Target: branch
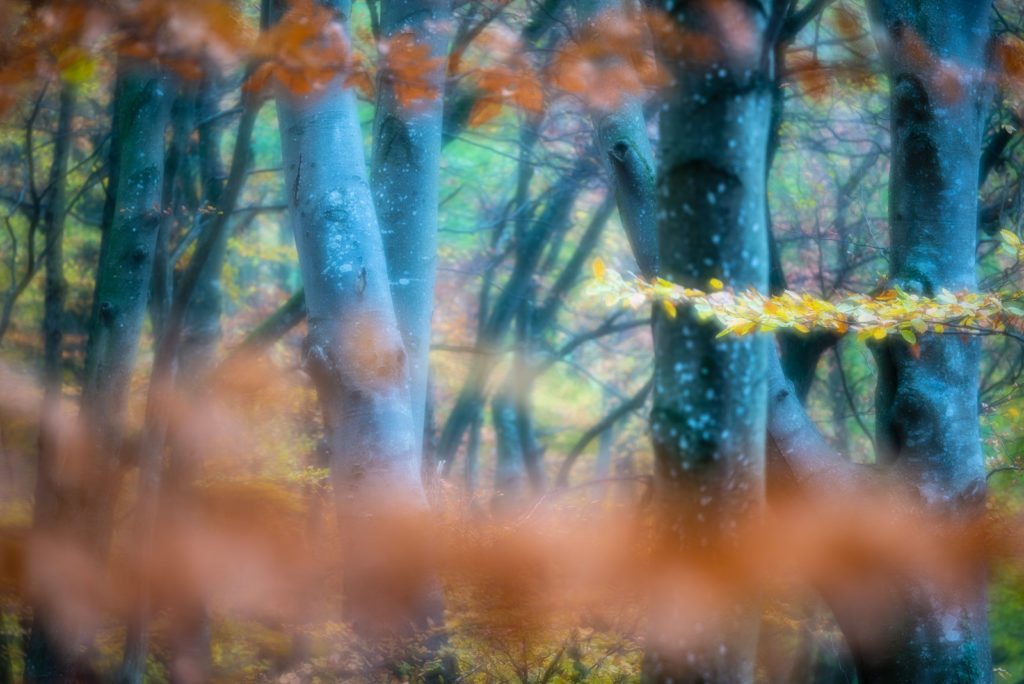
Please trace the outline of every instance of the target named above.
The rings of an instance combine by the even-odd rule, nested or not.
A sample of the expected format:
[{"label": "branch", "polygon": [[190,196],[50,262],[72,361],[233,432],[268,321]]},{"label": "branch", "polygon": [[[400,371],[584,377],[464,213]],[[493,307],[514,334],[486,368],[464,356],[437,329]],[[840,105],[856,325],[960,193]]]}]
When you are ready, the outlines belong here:
[{"label": "branch", "polygon": [[596,438],[625,416],[642,407],[653,386],[653,374],[639,391],[618,406],[586,431],[569,452],[562,464],[556,478],[555,487],[564,489],[568,484],[569,472],[579,456],[592,440]]},{"label": "branch", "polygon": [[300,288],[282,305],[278,309],[247,335],[244,339],[228,356],[228,360],[243,353],[249,353],[261,351],[281,338],[302,321],[306,316],[304,289]]},{"label": "branch", "polygon": [[645,325],[650,325],[651,318],[629,320],[623,323],[614,323],[623,312],[619,311],[614,313],[610,316],[596,328],[577,335],[551,353],[551,358],[547,359],[537,370],[538,374],[542,372],[555,363],[569,355],[577,348],[588,341],[612,334],[628,330]]},{"label": "branch", "polygon": [[1009,465],[1007,466],[1003,466],[997,467],[991,470],[986,476],[986,480],[990,479],[994,475],[998,473],[1012,471],[1024,471],[1024,467],[1018,466]]},{"label": "branch", "polygon": [[195,251],[179,282],[168,319],[166,331],[176,340],[182,327],[185,313],[206,262],[214,251],[218,242],[227,231],[230,218],[239,198],[247,176],[246,169],[250,155],[249,147],[257,117],[262,101],[252,94],[243,93],[243,111],[239,124],[230,172],[219,206],[212,223],[198,238]]},{"label": "branch", "polygon": [[769,479],[785,479],[790,475],[798,488],[804,491],[830,492],[837,496],[856,496],[864,483],[862,467],[843,459],[826,441],[805,411],[798,398],[791,383],[784,376],[780,360],[776,353],[770,351],[768,362],[768,436],[770,445],[768,463]]},{"label": "branch", "polygon": [[587,259],[595,247],[615,207],[614,197],[609,193],[592,217],[591,221],[577,244],[572,256],[547,294],[544,302],[535,315],[534,326],[535,331],[542,332],[548,328],[562,305],[562,298],[576,283]]},{"label": "branch", "polygon": [[779,42],[788,43],[795,39],[796,35],[812,20],[826,8],[834,0],[810,0],[805,6],[787,17],[779,35]]}]

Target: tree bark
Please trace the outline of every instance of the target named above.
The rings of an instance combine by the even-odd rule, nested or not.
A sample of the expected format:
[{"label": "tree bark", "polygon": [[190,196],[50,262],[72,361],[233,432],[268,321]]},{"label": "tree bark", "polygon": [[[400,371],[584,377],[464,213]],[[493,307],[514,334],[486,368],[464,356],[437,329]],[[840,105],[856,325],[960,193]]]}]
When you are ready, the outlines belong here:
[{"label": "tree bark", "polygon": [[448,3],[437,0],[383,0],[381,4],[380,29],[385,40],[407,32],[420,44],[430,46],[430,58],[440,58],[439,63],[425,78],[435,90],[435,96],[403,104],[395,91],[402,88],[401,75],[383,69],[378,80],[371,183],[386,256],[395,313],[409,365],[411,406],[418,446],[422,443],[429,364],[430,331],[434,297],[444,93],[444,57],[447,53],[448,35],[445,28],[448,17]]},{"label": "tree bark", "polygon": [[[870,7],[888,35],[892,159],[889,191],[891,238],[890,282],[911,293],[933,297],[943,290],[976,290],[977,198],[981,139],[988,96],[984,78],[990,3],[964,0],[875,0]],[[886,341],[875,350],[879,371],[876,399],[878,462],[892,466],[915,490],[924,509],[968,525],[983,515],[986,489],[978,416],[979,339],[954,335],[923,334],[914,350],[901,340]],[[905,610],[900,623],[888,626],[886,643],[874,652],[855,653],[859,672],[866,681],[990,681],[992,676],[986,616],[986,572],[981,558],[964,571],[953,596],[921,580],[904,587]]]},{"label": "tree bark", "polygon": [[[61,533],[87,556],[101,562],[109,545],[113,510],[120,478],[118,457],[129,390],[147,303],[158,224],[164,157],[164,138],[172,91],[166,78],[139,64],[125,61],[120,68],[116,108],[120,164],[112,223],[104,232],[96,281],[81,407],[82,418],[93,437],[88,461],[80,461],[78,469],[61,473],[67,488],[60,495]],[[58,618],[56,606],[47,605],[45,595],[40,597],[28,648],[25,678],[30,681],[65,681],[73,675],[75,650],[81,646],[82,634]]]},{"label": "tree bark", "polygon": [[[550,198],[516,247],[516,261],[511,275],[491,308],[487,321],[478,336],[476,347],[481,350],[492,350],[509,330],[521,301],[527,292],[549,236],[570,220],[572,209],[585,181],[591,174],[591,163],[582,159],[571,173],[559,180],[550,192]],[[498,360],[489,354],[477,354],[472,361],[468,376],[442,429],[438,447],[439,458],[445,463],[445,475],[449,475],[460,443],[475,414],[487,379]]]},{"label": "tree bark", "polygon": [[[656,171],[647,126],[647,119],[640,98],[623,92],[618,105],[606,111],[596,109],[590,113],[596,129],[596,141],[614,192],[621,220],[641,275],[647,278],[656,277],[658,270],[656,199],[655,195]],[[579,21],[585,29],[596,29],[601,21],[629,21],[629,17],[623,16],[623,3],[618,0],[577,0],[576,11]]]},{"label": "tree bark", "polygon": [[[180,376],[182,382],[195,388],[201,380],[213,367],[221,334],[221,317],[223,308],[221,279],[230,231],[223,230],[216,241],[210,255],[203,266],[185,312],[179,352]],[[223,207],[223,199],[227,174],[221,155],[221,141],[223,129],[223,119],[215,116],[219,110],[220,88],[215,76],[207,75],[199,86],[196,102],[196,116],[202,122],[198,127],[198,140],[199,172],[202,190],[200,208],[210,206],[219,211],[233,211],[235,206]],[[251,142],[251,135],[235,143],[247,147]],[[199,220],[208,228],[214,223],[208,216]]]},{"label": "tree bark", "polygon": [[[347,619],[381,666],[395,665],[385,653],[403,639],[420,636],[441,619],[440,591],[420,550],[409,546],[407,535],[389,534],[390,525],[405,516],[421,514],[426,505],[420,474],[417,423],[410,409],[408,364],[392,301],[385,255],[365,166],[362,138],[354,93],[337,82],[304,97],[281,90],[277,102],[289,211],[299,257],[308,314],[306,363],[319,395],[344,548],[343,586]],[[350,7],[345,1],[327,4],[346,24]]]},{"label": "tree bark", "polygon": [[[715,606],[694,616],[695,589],[678,579],[680,554],[699,573],[711,577],[719,560],[739,543],[736,532],[762,513],[764,499],[765,369],[767,341],[762,334],[716,339],[717,330],[686,308],[673,319],[659,308],[654,315],[655,373],[651,429],[655,455],[656,500],[669,596],[661,596],[652,604],[650,635],[644,662],[644,679],[654,682],[752,682],[761,604],[755,587],[735,586],[703,599]],[[768,247],[765,222],[765,165],[770,113],[770,50],[766,50],[767,9],[762,3],[733,1],[716,3],[678,2],[665,5],[679,29],[708,37],[720,48],[711,59],[682,61],[665,54],[674,83],[661,112],[658,226],[659,266],[664,278],[688,286],[705,288],[716,277],[737,291],[751,286],[762,292],[768,288]]]},{"label": "tree bark", "polygon": [[37,526],[44,525],[53,520],[57,498],[57,474],[55,470],[60,447],[58,440],[62,386],[62,358],[63,320],[67,283],[64,273],[63,252],[63,235],[67,201],[67,172],[72,133],[72,120],[76,104],[77,88],[71,84],[62,84],[57,129],[50,177],[51,199],[44,213],[46,242],[43,335],[44,339],[44,396],[40,434],[40,456],[37,472],[34,519]]}]

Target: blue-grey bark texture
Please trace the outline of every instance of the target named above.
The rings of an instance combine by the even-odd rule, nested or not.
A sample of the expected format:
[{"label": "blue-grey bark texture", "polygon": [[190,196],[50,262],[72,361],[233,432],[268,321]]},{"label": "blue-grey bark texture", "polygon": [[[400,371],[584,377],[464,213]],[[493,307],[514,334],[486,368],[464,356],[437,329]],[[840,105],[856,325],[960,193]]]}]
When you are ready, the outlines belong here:
[{"label": "blue-grey bark texture", "polygon": [[[371,180],[378,219],[384,244],[396,317],[405,347],[409,368],[411,405],[418,445],[422,443],[429,364],[429,348],[435,277],[444,92],[444,60],[440,59],[438,66],[426,77],[435,89],[435,97],[418,99],[404,106],[394,91],[400,76],[383,69],[378,80],[374,142],[371,166]],[[382,0],[380,22],[382,37],[389,38],[407,32],[414,36],[417,43],[429,46],[431,58],[444,58],[448,43],[448,3],[441,0]]]},{"label": "blue-grey bark texture", "polygon": [[120,435],[146,307],[160,212],[154,208],[160,206],[164,157],[164,137],[173,90],[165,80],[138,66],[126,66],[119,86],[117,112],[121,162],[112,224],[104,233],[93,301],[93,313],[86,358],[82,405],[84,415],[101,434],[107,448],[115,446]]},{"label": "blue-grey bark texture", "polygon": [[[103,234],[94,298],[81,407],[82,418],[94,436],[88,467],[61,474],[68,486],[59,493],[58,516],[70,542],[81,545],[88,557],[104,559],[108,545],[120,468],[118,458],[129,391],[147,303],[158,226],[164,159],[164,137],[173,91],[166,79],[147,67],[126,61],[120,64],[116,108],[120,165],[112,222]],[[36,612],[26,660],[26,681],[66,681],[73,676],[75,653],[83,636],[71,626],[59,623],[54,608],[41,599]]]},{"label": "blue-grey bark texture", "polygon": [[[47,249],[45,261],[46,271],[43,329],[44,337],[44,375],[45,387],[39,439],[40,450],[35,491],[33,528],[37,532],[48,532],[59,516],[60,491],[60,476],[59,469],[61,450],[68,445],[58,443],[62,390],[62,323],[67,285],[63,268],[63,235],[67,197],[67,183],[66,179],[72,134],[72,118],[76,103],[76,86],[64,83],[60,96],[60,107],[50,180],[52,195],[44,215]],[[31,672],[60,672],[63,668],[60,662],[61,645],[53,643],[55,625],[45,623],[45,607],[34,602],[33,609],[38,617],[34,622],[28,649],[27,668]],[[8,674],[7,681],[13,681],[13,675]]]},{"label": "blue-grey bark texture", "polygon": [[[604,110],[596,109],[590,113],[596,129],[596,142],[614,191],[622,223],[641,275],[648,278],[655,276],[658,270],[657,227],[655,188],[656,178],[655,165],[641,99],[633,94],[623,92],[617,106]],[[621,21],[629,19],[623,13],[623,3],[618,0],[577,0],[575,7],[578,20],[584,29],[595,29],[600,19]]]},{"label": "blue-grey bark texture", "polygon": [[67,288],[63,258],[63,237],[67,200],[67,172],[72,136],[72,119],[77,97],[77,87],[72,84],[63,84],[61,89],[57,131],[54,141],[54,151],[49,183],[51,198],[44,212],[46,243],[43,333],[44,341],[44,395],[40,431],[40,451],[35,492],[34,515],[37,526],[44,525],[56,514],[57,494],[57,476],[56,467],[59,461],[60,446],[57,442],[62,392],[62,324]]},{"label": "blue-grey bark texture", "polygon": [[[345,617],[368,646],[385,650],[438,622],[441,614],[439,587],[407,537],[389,533],[389,525],[403,515],[421,513],[426,503],[421,482],[416,421],[410,408],[408,364],[394,310],[385,256],[367,173],[355,95],[338,80],[304,97],[281,90],[277,99],[287,199],[302,275],[309,326],[305,361],[319,394],[344,547]],[[343,21],[348,18],[348,3],[329,3]]]},{"label": "blue-grey bark texture", "polygon": [[[891,259],[890,284],[930,297],[942,291],[975,289],[978,170],[982,129],[987,98],[983,72],[988,31],[988,3],[963,0],[876,0],[870,4],[875,20],[883,26],[890,84],[892,149],[890,188]],[[979,348],[976,338],[928,333],[920,336],[916,348],[901,340],[886,341],[875,350],[880,376],[876,392],[878,472],[850,463],[835,455],[803,411],[776,358],[771,365],[769,434],[786,469],[800,489],[847,500],[881,489],[898,491],[896,516],[919,515],[924,526],[920,533],[940,544],[970,533],[984,512],[985,474],[978,429],[978,389]],[[986,616],[984,559],[969,557],[910,575],[887,569],[885,558],[844,580],[825,581],[822,589],[850,645],[860,682],[990,682],[992,678]],[[884,615],[872,614],[871,603],[883,603]]]},{"label": "blue-grey bark texture", "polygon": [[[676,283],[705,288],[712,277],[735,289],[768,289],[768,270],[764,176],[770,112],[770,59],[765,59],[767,9],[755,2],[668,2],[666,8],[680,29],[708,36],[720,49],[707,61],[682,61],[665,54],[674,81],[662,109],[658,190],[658,249],[661,275]],[[655,373],[651,430],[655,453],[656,494],[664,553],[670,558],[674,552],[697,564],[698,574],[711,579],[723,557],[736,548],[738,531],[762,513],[764,498],[764,459],[767,340],[761,335],[715,339],[718,329],[683,309],[674,320],[659,309],[654,315]],[[652,682],[752,682],[760,611],[758,591],[735,585],[708,599],[708,586],[695,587],[680,578],[675,562],[665,568],[673,595],[659,597],[652,606],[643,678]],[[693,599],[712,600],[714,609],[693,615]]]},{"label": "blue-grey bark texture", "polygon": [[[989,97],[984,78],[990,3],[968,0],[877,0],[871,4],[876,20],[886,28],[890,97],[892,152],[890,187],[891,282],[912,293],[933,297],[944,289],[975,290],[978,172],[985,110]],[[915,350],[900,341],[886,342],[877,351],[879,378],[876,395],[878,460],[892,466],[916,491],[924,508],[968,525],[984,513],[985,473],[979,434],[977,391],[980,355],[979,339],[926,333]],[[952,596],[922,582],[906,587],[904,619],[888,627],[886,645],[879,652],[859,658],[858,669],[868,681],[987,681],[992,679],[986,617],[985,572],[981,558],[965,570]]]}]

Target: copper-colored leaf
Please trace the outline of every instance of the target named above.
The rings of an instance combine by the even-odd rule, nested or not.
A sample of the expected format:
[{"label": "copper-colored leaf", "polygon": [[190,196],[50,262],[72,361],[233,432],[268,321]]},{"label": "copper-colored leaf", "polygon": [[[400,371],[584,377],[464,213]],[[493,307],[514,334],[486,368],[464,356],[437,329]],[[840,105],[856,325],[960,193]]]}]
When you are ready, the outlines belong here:
[{"label": "copper-colored leaf", "polygon": [[501,113],[502,107],[500,102],[488,97],[481,97],[474,105],[471,111],[468,121],[468,125],[472,128],[478,127],[489,121]]},{"label": "copper-colored leaf", "polygon": [[860,36],[862,32],[860,19],[856,13],[841,3],[832,6],[831,11],[832,22],[837,34],[841,37],[847,40],[852,40]]},{"label": "copper-colored leaf", "polygon": [[242,90],[246,92],[261,92],[265,87],[276,66],[273,62],[265,62],[255,69],[242,85]]},{"label": "copper-colored leaf", "polygon": [[809,97],[820,100],[828,95],[831,91],[831,83],[827,68],[814,57],[810,55],[801,54],[792,58],[789,65],[789,73],[800,86],[803,92]]}]

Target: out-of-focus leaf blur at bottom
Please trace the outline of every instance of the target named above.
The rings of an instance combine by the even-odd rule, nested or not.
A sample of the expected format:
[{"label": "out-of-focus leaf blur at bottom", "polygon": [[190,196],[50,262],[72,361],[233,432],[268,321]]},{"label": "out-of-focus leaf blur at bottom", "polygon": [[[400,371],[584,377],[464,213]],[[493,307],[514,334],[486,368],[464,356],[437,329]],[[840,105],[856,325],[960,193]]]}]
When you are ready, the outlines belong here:
[{"label": "out-of-focus leaf blur at bottom", "polygon": [[[875,626],[898,618],[891,577],[915,578],[938,594],[954,594],[984,559],[1009,568],[1024,561],[1018,514],[1004,511],[985,520],[952,524],[922,516],[907,493],[879,488],[847,495],[783,496],[726,551],[687,542],[682,553],[660,549],[652,524],[659,499],[646,478],[622,479],[614,496],[595,498],[592,485],[554,491],[515,514],[492,518],[478,501],[465,501],[454,486],[440,485],[432,517],[397,505],[366,512],[357,546],[341,544],[326,472],[290,462],[295,417],[270,419],[264,400],[293,393],[298,406],[310,401],[295,379],[264,364],[248,364],[206,398],[164,396],[171,426],[167,459],[186,453],[199,464],[200,479],[163,499],[153,554],[140,565],[126,547],[134,494],[126,490],[119,499],[110,562],[99,563],[80,540],[60,528],[30,530],[25,492],[31,490],[19,454],[36,429],[37,387],[8,367],[0,369],[5,390],[0,405],[5,441],[4,466],[11,475],[2,491],[3,526],[0,530],[0,594],[8,643],[17,638],[27,618],[24,599],[30,595],[60,623],[60,633],[78,635],[73,648],[97,670],[117,659],[122,625],[141,575],[151,588],[155,615],[150,673],[189,678],[188,654],[179,648],[193,605],[209,610],[212,673],[193,668],[194,680],[369,681],[389,675],[374,668],[387,661],[392,675],[420,678],[439,666],[419,646],[386,639],[362,644],[346,626],[341,591],[346,554],[359,554],[366,563],[380,563],[379,608],[385,614],[403,594],[402,582],[426,565],[439,571],[446,601],[447,650],[469,681],[627,681],[638,676],[642,644],[662,630],[643,621],[645,603],[666,595],[681,596],[688,611],[678,619],[708,632],[735,596],[759,588],[767,599],[761,665],[779,677],[801,665],[800,636],[811,635],[813,648],[842,652],[841,640],[822,606],[803,586],[843,592],[859,606],[858,618]],[[89,471],[88,454],[70,411],[62,416],[61,444],[69,478]],[[411,661],[404,668],[387,650]]]}]

